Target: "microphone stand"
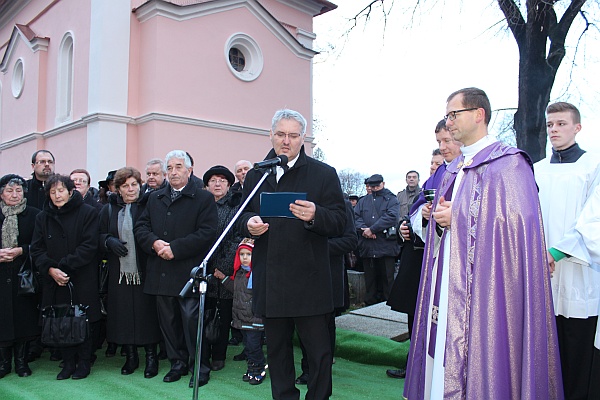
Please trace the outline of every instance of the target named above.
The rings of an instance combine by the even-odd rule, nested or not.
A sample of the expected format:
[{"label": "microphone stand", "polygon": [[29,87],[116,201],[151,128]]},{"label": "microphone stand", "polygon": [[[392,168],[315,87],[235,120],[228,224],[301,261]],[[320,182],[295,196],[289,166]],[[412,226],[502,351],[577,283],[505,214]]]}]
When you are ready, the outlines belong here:
[{"label": "microphone stand", "polygon": [[194,267],[191,271],[190,275],[190,279],[184,286],[179,295],[181,297],[185,297],[191,293],[200,293],[198,325],[194,371],[193,400],[198,400],[198,395],[201,357],[202,353],[202,343],[204,324],[204,310],[208,279],[213,276],[206,274],[208,261],[223,240],[226,235],[231,229],[247,205],[254,196],[262,184],[270,174],[276,175],[276,166],[265,168],[258,168],[265,170],[263,175],[257,184],[221,234],[199,266]]}]

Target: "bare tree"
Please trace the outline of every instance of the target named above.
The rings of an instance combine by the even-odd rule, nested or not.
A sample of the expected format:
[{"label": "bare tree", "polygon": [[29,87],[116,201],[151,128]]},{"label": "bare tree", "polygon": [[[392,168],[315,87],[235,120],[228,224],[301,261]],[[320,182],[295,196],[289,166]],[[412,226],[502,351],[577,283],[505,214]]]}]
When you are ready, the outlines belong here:
[{"label": "bare tree", "polygon": [[[584,34],[592,27],[597,27],[589,20],[589,13],[582,9],[588,0],[570,0],[561,2],[557,0],[495,0],[504,17],[504,21],[514,37],[519,51],[518,106],[514,118],[514,129],[516,133],[516,143],[518,147],[528,152],[535,162],[545,157],[546,148],[545,109],[549,102],[558,69],[567,53],[565,43],[568,34],[576,17],[580,16],[584,23],[584,28],[579,34],[578,44]],[[351,21],[351,30],[360,20],[367,24],[375,9],[380,8],[387,25],[394,0],[368,0]],[[423,4],[423,0],[413,0],[413,13]],[[558,15],[557,9],[561,9],[562,15]],[[574,55],[576,55],[578,46],[575,46]],[[591,1],[594,5],[598,5],[597,1]]]},{"label": "bare tree", "polygon": [[343,192],[349,195],[356,195],[361,196],[366,194],[365,183],[364,185],[365,175],[350,169],[346,169],[338,171],[338,176],[340,180],[341,186]]},{"label": "bare tree", "polygon": [[324,162],[325,162],[326,158],[324,151],[319,147],[316,147],[313,153],[312,157],[317,160]]}]

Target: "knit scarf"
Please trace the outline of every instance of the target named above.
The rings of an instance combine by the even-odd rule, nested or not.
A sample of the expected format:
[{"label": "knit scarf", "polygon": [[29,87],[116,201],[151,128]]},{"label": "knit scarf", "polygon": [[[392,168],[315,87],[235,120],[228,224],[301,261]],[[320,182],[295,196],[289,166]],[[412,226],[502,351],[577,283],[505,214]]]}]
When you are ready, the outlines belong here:
[{"label": "knit scarf", "polygon": [[137,266],[137,258],[135,244],[135,240],[133,232],[133,224],[131,214],[131,204],[127,203],[125,208],[119,211],[118,216],[119,237],[122,241],[126,242],[125,246],[129,253],[124,257],[119,257],[120,265],[120,271],[119,284],[121,284],[123,278],[125,277],[125,283],[129,285],[140,285],[141,283],[139,272]]},{"label": "knit scarf", "polygon": [[24,211],[26,207],[26,200],[24,197],[16,206],[8,206],[4,201],[0,201],[0,205],[2,213],[5,217],[1,230],[2,246],[4,248],[12,248],[18,246],[18,235],[19,231],[18,226],[18,220],[17,215]]}]

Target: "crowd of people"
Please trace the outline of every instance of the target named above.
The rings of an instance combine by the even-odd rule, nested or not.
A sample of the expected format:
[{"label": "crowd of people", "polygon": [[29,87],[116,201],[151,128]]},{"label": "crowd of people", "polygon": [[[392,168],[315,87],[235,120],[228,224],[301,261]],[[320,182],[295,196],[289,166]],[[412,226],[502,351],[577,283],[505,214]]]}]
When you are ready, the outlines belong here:
[{"label": "crowd of people", "polygon": [[[241,339],[245,349],[233,359],[247,361],[248,369],[241,379],[256,386],[269,376],[273,399],[299,399],[298,384],[307,384],[307,399],[327,399],[333,394],[332,368],[335,348],[335,318],[350,306],[346,268],[360,268],[365,272],[365,305],[386,302],[394,310],[408,314],[410,349],[406,369],[386,370],[391,378],[406,378],[403,397],[411,399],[471,398],[482,399],[600,399],[600,336],[597,325],[600,308],[600,212],[600,158],[582,150],[574,140],[582,125],[577,107],[563,101],[549,105],[545,114],[552,155],[534,165],[527,153],[501,143],[487,133],[492,109],[485,91],[465,87],[447,98],[446,114],[434,130],[439,147],[432,155],[430,175],[421,188],[418,171],[407,171],[405,189],[394,195],[380,173],[365,178],[366,196],[344,196],[335,169],[305,154],[306,119],[294,110],[278,110],[273,117],[269,136],[272,147],[264,159],[277,161],[261,170],[241,159],[232,170],[220,164],[209,168],[200,179],[193,172],[193,158],[181,149],[147,162],[144,176],[132,166],[113,170],[96,190],[86,169],[75,169],[68,175],[55,173],[55,158],[48,149],[33,153],[31,180],[10,173],[0,178],[0,283],[0,358],[0,379],[13,370],[22,378],[33,374],[29,363],[41,354],[39,308],[73,300],[87,306],[91,335],[80,345],[51,350],[52,359],[63,361],[57,379],[85,379],[90,373],[99,347],[107,340],[107,356],[119,346],[126,359],[120,374],[130,375],[140,367],[138,349],[145,349],[144,378],[156,377],[160,359],[168,358],[170,369],[162,381],[174,383],[191,372],[190,387],[208,384],[211,372],[226,368],[228,344]],[[205,313],[220,316],[221,325],[215,337],[201,342],[201,360],[195,360],[199,301],[197,294],[179,295],[193,268],[203,261],[219,237],[220,244],[209,258]],[[267,216],[261,208],[261,193],[303,194],[287,206],[286,217]],[[18,270],[29,265],[40,275],[41,288],[35,296],[17,296]],[[301,375],[295,377],[292,338],[297,333],[303,354]],[[107,295],[100,297],[98,265],[109,265]]]}]

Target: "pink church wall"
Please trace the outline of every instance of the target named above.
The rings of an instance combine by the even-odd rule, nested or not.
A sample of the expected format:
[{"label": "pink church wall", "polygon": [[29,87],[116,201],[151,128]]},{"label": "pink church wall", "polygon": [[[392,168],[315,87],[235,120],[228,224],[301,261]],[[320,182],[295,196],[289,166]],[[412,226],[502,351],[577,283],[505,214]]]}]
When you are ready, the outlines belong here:
[{"label": "pink church wall", "polygon": [[[309,136],[312,123],[311,61],[298,57],[253,14],[243,7],[180,22],[163,17],[154,17],[140,24],[135,13],[131,15],[127,116],[132,120],[126,127],[126,164],[143,170],[147,160],[154,157],[163,158],[168,151],[179,148],[189,151],[195,159],[195,173],[200,176],[212,165],[223,164],[231,169],[238,159],[261,160],[270,148],[268,133],[273,112],[284,107],[296,109],[307,118]],[[28,177],[31,172],[30,159],[32,152],[42,148],[50,149],[57,158],[57,172],[68,173],[74,168],[87,167],[91,157],[110,157],[110,154],[87,154],[88,126],[80,120],[88,113],[90,61],[90,2],[77,0],[31,0],[13,21],[0,29],[0,46],[9,40],[15,23],[28,24],[37,36],[50,38],[48,50],[33,53],[23,41],[11,59],[9,71],[0,77],[2,85],[0,145],[36,133],[47,134],[45,138],[40,135],[0,150],[0,175],[14,171]],[[241,81],[230,72],[225,53],[226,42],[234,33],[246,33],[257,42],[262,52],[264,63],[261,75],[252,82]],[[72,119],[62,122],[56,120],[57,81],[60,44],[66,32],[72,32],[74,41],[74,71]],[[311,32],[312,17],[275,0],[265,0],[260,3],[294,35],[295,31],[288,24]],[[26,79],[23,94],[17,102],[11,95],[10,84],[14,62],[21,55],[25,61]],[[139,118],[152,113],[191,119],[191,123],[154,120],[143,122]],[[240,126],[231,130],[217,128],[223,125]],[[91,176],[94,185],[105,176]],[[305,148],[310,155],[312,148],[310,140]],[[130,0],[133,7],[145,2]],[[216,123],[216,127],[207,127],[205,123]],[[0,47],[0,56],[4,54],[6,47]]]}]

